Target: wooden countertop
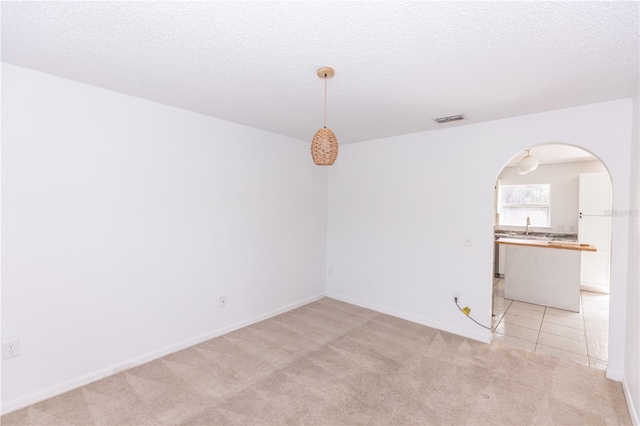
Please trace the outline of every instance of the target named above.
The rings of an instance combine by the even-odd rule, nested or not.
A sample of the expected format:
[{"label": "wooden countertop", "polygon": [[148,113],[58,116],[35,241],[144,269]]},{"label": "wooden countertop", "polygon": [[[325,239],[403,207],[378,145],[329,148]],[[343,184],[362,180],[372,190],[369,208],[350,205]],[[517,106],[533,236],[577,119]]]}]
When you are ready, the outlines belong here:
[{"label": "wooden countertop", "polygon": [[545,241],[529,239],[517,239],[501,238],[494,241],[498,244],[514,245],[547,248],[561,249],[596,252],[597,250],[595,246],[590,244],[581,244],[573,242],[553,241]]}]

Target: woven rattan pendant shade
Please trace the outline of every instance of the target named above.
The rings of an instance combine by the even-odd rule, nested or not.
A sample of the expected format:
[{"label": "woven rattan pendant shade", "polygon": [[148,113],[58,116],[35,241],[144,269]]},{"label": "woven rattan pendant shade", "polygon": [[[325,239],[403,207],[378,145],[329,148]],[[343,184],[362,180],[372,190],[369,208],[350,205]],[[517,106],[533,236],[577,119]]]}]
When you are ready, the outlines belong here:
[{"label": "woven rattan pendant shade", "polygon": [[332,165],[336,160],[338,152],[338,141],[333,131],[326,127],[326,80],[334,75],[334,69],[327,67],[317,70],[317,75],[325,80],[324,118],[324,127],[317,131],[313,138],[311,146],[311,152],[313,160],[316,165]]},{"label": "woven rattan pendant shade", "polygon": [[336,160],[338,152],[338,143],[335,134],[329,129],[325,127],[317,131],[312,141],[311,148],[312,157],[316,165],[332,165]]}]

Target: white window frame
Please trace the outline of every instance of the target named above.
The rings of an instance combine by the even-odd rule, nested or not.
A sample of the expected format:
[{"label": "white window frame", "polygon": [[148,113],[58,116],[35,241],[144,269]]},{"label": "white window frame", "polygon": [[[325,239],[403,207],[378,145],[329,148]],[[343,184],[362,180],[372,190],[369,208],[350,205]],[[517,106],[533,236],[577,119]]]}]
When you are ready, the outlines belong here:
[{"label": "white window frame", "polygon": [[[532,224],[531,227],[542,228],[551,228],[551,184],[535,183],[531,183],[529,184],[516,184],[500,185],[498,193],[499,213],[500,214],[499,221],[499,226],[519,226],[523,227],[527,225],[519,223],[515,224],[504,223],[503,207],[546,207],[548,211],[547,218],[548,220],[546,225],[542,225]],[[547,186],[549,194],[549,203],[515,203],[503,204],[503,188],[508,187],[517,187],[520,186]]]}]

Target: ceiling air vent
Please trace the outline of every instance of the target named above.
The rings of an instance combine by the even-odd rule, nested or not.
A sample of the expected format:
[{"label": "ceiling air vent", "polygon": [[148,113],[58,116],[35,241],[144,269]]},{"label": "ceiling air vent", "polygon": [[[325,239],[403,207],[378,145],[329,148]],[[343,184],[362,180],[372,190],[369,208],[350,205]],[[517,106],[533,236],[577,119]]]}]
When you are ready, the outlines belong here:
[{"label": "ceiling air vent", "polygon": [[434,121],[438,122],[439,123],[444,123],[463,120],[466,118],[463,114],[458,114],[460,115],[455,115],[444,117],[434,119]]}]

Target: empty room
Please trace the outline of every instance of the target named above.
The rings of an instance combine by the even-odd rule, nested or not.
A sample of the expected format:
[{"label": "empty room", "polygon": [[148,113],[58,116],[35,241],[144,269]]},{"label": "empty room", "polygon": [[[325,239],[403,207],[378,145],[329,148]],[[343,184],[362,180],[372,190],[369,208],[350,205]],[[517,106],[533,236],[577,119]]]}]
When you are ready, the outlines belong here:
[{"label": "empty room", "polygon": [[640,425],[640,2],[560,2],[76,1],[2,1],[1,7],[1,245],[1,421],[2,425],[503,424]]}]

